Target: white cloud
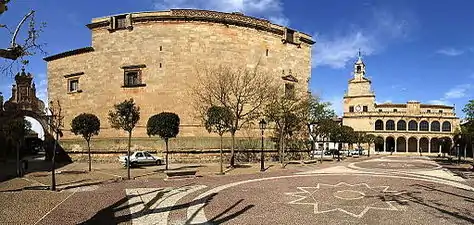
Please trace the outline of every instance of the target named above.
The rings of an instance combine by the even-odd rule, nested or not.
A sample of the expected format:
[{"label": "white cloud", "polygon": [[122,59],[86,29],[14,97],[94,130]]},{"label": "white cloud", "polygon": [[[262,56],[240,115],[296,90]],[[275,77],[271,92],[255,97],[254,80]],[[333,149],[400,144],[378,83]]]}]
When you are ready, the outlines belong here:
[{"label": "white cloud", "polygon": [[163,10],[179,8],[193,8],[211,10],[226,12],[241,12],[248,15],[266,18],[274,23],[286,26],[289,24],[289,20],[283,13],[283,4],[281,0],[154,0],[154,9]]},{"label": "white cloud", "polygon": [[453,48],[442,48],[444,49],[440,49],[435,52],[438,54],[440,54],[448,56],[457,56],[463,54],[464,52],[465,51]]},{"label": "white cloud", "polygon": [[457,85],[446,92],[444,94],[443,98],[436,100],[432,100],[428,102],[432,104],[452,105],[449,100],[451,99],[455,99],[462,98],[468,96],[468,95],[474,87],[473,85],[469,84],[460,84],[462,85]]},{"label": "white cloud", "polygon": [[458,85],[448,91],[444,94],[444,98],[447,99],[453,99],[465,97],[472,87],[472,85],[470,84],[461,84],[463,85]]},{"label": "white cloud", "polygon": [[[411,17],[402,13],[397,17],[393,14],[387,11],[374,8],[372,14],[367,21],[371,21],[363,27],[355,27],[344,33],[338,33],[335,35],[315,35],[316,44],[313,48],[313,67],[322,66],[328,66],[334,68],[343,68],[356,57],[359,47],[362,51],[366,56],[375,54],[380,51],[392,41],[396,39],[403,39],[407,37],[412,25],[416,23],[414,19],[409,19]],[[412,22],[409,25],[408,21]]]},{"label": "white cloud", "polygon": [[432,100],[428,101],[429,104],[440,105],[451,105],[451,103],[445,100],[441,99],[439,100]]}]

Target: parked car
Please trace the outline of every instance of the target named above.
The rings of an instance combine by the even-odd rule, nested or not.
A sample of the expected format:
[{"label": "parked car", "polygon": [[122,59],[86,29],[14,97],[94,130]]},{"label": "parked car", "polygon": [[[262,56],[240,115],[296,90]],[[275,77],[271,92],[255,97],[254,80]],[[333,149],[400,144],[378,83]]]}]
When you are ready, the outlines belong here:
[{"label": "parked car", "polygon": [[347,153],[351,156],[357,156],[355,157],[366,154],[364,153],[364,149],[359,149],[361,150],[357,149],[352,149],[354,150],[349,150],[349,153]]},{"label": "parked car", "polygon": [[[137,152],[133,152],[130,156],[130,165],[131,167],[141,165],[158,165],[162,164],[163,160],[162,158],[155,156],[151,155],[149,152],[145,151],[135,151]],[[121,162],[125,167],[127,164],[127,158],[129,158],[125,155],[126,156],[120,156],[119,158],[119,162]]]}]

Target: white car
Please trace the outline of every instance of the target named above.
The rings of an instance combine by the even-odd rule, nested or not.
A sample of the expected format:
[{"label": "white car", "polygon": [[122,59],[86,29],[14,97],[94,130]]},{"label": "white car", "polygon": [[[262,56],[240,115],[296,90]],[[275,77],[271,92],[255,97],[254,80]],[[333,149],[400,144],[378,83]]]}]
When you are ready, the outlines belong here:
[{"label": "white car", "polygon": [[[145,151],[135,151],[137,152],[133,152],[130,156],[130,166],[145,165],[158,165],[162,164],[163,160],[162,158],[155,156],[154,156],[149,153]],[[127,155],[119,157],[119,161],[125,166],[127,165]]]}]

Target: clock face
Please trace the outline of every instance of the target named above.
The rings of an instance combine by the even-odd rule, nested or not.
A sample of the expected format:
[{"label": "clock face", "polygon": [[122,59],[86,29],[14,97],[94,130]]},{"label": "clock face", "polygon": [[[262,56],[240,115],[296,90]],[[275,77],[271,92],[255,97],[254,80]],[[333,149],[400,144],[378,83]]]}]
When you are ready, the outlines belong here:
[{"label": "clock face", "polygon": [[355,108],[357,112],[360,112],[361,110],[361,106],[359,105],[358,104]]}]

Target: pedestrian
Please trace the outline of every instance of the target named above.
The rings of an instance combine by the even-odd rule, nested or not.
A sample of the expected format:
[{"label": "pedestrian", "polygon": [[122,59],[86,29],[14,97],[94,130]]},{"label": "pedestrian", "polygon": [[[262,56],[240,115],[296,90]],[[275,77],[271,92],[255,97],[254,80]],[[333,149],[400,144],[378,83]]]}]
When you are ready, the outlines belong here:
[{"label": "pedestrian", "polygon": [[420,156],[422,156],[422,148],[420,146],[419,151]]},{"label": "pedestrian", "polygon": [[390,155],[392,155],[394,151],[394,147],[391,147],[390,153],[391,151]]}]

